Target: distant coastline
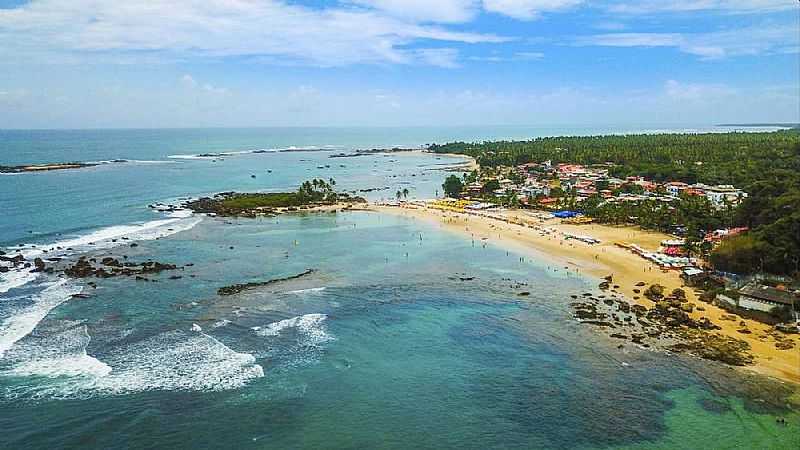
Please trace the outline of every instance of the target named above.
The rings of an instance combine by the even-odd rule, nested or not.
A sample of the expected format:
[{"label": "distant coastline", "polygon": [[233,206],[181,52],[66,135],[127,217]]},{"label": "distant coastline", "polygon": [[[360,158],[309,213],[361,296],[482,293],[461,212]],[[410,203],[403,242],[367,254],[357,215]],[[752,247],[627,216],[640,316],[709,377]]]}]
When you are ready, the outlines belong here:
[{"label": "distant coastline", "polygon": [[714,126],[721,127],[740,127],[763,128],[771,128],[775,127],[791,129],[792,128],[800,128],[800,123],[728,123],[724,124],[718,124]]}]

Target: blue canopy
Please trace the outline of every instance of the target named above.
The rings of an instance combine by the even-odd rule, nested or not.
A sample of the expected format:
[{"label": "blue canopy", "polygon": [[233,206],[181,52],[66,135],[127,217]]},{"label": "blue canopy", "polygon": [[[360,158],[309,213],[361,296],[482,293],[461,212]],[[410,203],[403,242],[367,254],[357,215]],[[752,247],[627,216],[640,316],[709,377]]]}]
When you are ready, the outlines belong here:
[{"label": "blue canopy", "polygon": [[571,218],[575,217],[579,215],[579,213],[575,211],[570,211],[564,210],[566,211],[560,211],[553,213],[553,216],[557,218]]}]

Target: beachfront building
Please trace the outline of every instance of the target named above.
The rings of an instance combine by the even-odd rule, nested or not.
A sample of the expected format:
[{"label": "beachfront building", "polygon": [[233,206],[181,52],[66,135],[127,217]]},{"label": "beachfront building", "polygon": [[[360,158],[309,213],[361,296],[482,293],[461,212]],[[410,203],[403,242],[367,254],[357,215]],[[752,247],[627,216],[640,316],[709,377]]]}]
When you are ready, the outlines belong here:
[{"label": "beachfront building", "polygon": [[800,302],[800,298],[797,294],[784,289],[779,289],[775,287],[767,286],[754,282],[746,285],[739,290],[738,306],[747,309],[768,312],[777,307],[788,307],[796,313],[795,306]]}]

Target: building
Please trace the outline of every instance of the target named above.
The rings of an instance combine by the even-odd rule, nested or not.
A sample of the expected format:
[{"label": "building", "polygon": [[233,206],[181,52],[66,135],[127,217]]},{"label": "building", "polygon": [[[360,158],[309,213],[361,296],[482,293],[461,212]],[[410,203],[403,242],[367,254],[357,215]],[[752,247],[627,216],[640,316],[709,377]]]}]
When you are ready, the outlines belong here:
[{"label": "building", "polygon": [[789,307],[793,309],[800,299],[796,294],[786,290],[782,290],[774,287],[762,285],[758,283],[753,282],[746,285],[739,290],[738,306],[742,308],[766,312],[770,312],[774,307]]},{"label": "building", "polygon": [[677,197],[684,191],[688,188],[688,184],[681,182],[669,182],[664,185],[668,193],[673,197]]},{"label": "building", "polygon": [[730,185],[719,185],[717,186],[709,187],[704,190],[707,198],[714,206],[719,207],[723,206],[726,202],[732,205],[738,204],[741,200],[747,197],[747,193]]}]

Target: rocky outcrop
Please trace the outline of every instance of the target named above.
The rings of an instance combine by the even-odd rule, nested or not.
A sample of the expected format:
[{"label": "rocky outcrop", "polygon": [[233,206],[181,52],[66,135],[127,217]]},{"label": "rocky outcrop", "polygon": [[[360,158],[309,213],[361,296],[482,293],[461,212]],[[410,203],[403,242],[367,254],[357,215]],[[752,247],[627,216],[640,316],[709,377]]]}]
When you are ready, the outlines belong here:
[{"label": "rocky outcrop", "polygon": [[222,287],[218,289],[217,294],[221,296],[228,296],[237,294],[244,291],[264,287],[280,282],[298,279],[316,272],[316,269],[309,269],[298,274],[286,277],[273,279],[261,282],[252,282]]},{"label": "rocky outcrop", "polygon": [[[753,360],[749,345],[745,341],[715,333],[720,327],[714,324],[707,318],[694,319],[688,314],[695,309],[695,305],[687,301],[685,293],[682,289],[676,289],[666,296],[664,288],[659,285],[653,285],[646,289],[644,295],[656,302],[651,309],[639,304],[630,304],[623,298],[615,294],[594,296],[589,293],[583,294],[584,301],[571,303],[574,317],[582,323],[616,330],[608,337],[627,340],[643,347],[656,347],[676,353],[686,353],[705,359],[713,360],[736,366],[751,364]],[[780,343],[778,348],[789,348],[791,340],[786,340],[790,343]],[[751,331],[742,326],[743,333]],[[623,328],[630,333],[622,332]]]},{"label": "rocky outcrop", "polygon": [[178,266],[154,261],[147,261],[142,263],[122,262],[115,258],[111,257],[106,257],[101,260],[99,264],[95,265],[96,261],[94,258],[90,259],[82,257],[72,265],[65,268],[64,273],[68,276],[75,278],[86,278],[90,277],[105,278],[120,276],[140,276],[144,274],[155,274],[165,271],[178,269]]}]

